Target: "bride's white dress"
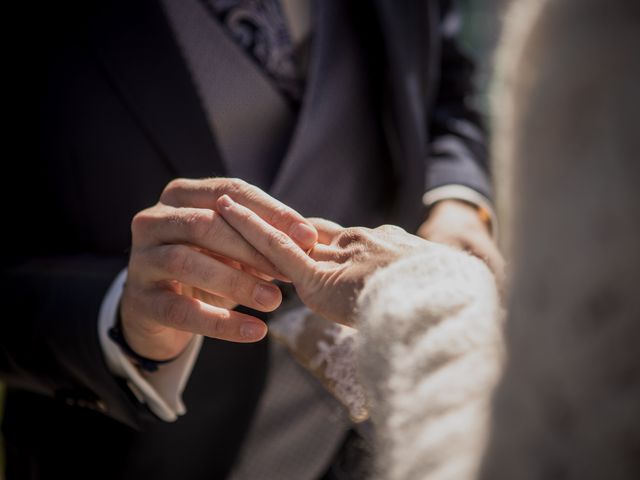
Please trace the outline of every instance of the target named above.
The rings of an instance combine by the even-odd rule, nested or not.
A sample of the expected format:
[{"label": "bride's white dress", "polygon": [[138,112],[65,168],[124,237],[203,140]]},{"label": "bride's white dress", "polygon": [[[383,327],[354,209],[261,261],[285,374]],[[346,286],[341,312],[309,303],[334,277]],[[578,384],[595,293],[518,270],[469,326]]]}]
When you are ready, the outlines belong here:
[{"label": "bride's white dress", "polygon": [[466,254],[444,247],[434,247],[426,252],[404,259],[378,271],[369,279],[359,297],[356,326],[352,328],[334,324],[310,312],[303,316],[295,312],[270,325],[270,333],[286,345],[306,368],[310,369],[349,411],[354,422],[370,421],[373,425],[377,476],[386,479],[458,479],[473,478],[478,470],[487,432],[489,401],[502,361],[501,317],[498,296],[493,276],[482,262]]}]

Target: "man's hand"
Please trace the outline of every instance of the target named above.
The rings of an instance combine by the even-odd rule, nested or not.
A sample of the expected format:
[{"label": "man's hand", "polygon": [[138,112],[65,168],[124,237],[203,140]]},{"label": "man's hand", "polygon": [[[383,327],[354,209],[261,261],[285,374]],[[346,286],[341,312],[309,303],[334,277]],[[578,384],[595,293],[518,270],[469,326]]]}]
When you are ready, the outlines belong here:
[{"label": "man's hand", "polygon": [[236,179],[217,178],[201,180],[177,179],[168,184],[156,205],[137,214],[132,221],[132,245],[127,278],[121,301],[121,315],[124,334],[128,344],[140,355],[157,360],[172,358],[182,351],[195,333],[228,341],[251,342],[261,340],[266,333],[266,325],[257,318],[230,310],[239,304],[262,311],[271,311],[278,307],[282,299],[280,290],[270,282],[273,278],[286,279],[272,264],[231,227],[216,211],[216,202],[222,194],[231,194],[247,205],[265,221],[305,250],[311,248],[317,240],[317,232],[311,224],[296,212],[255,187]]},{"label": "man's hand", "polygon": [[358,227],[344,228],[332,222],[318,219],[312,220],[319,234],[319,242],[308,254],[284,234],[271,226],[250,209],[224,195],[218,201],[218,210],[225,220],[293,282],[301,299],[309,308],[327,319],[347,325],[352,323],[356,299],[367,278],[375,271],[405,256],[429,249],[442,249],[446,248],[409,234],[399,227],[387,225],[374,229]]},{"label": "man's hand", "polygon": [[488,226],[480,217],[475,207],[462,201],[454,200],[443,200],[434,205],[428,218],[419,229],[417,233],[421,237],[434,242],[448,245],[468,252],[484,260],[496,277],[497,284],[502,286],[504,278],[504,261],[493,240]]}]

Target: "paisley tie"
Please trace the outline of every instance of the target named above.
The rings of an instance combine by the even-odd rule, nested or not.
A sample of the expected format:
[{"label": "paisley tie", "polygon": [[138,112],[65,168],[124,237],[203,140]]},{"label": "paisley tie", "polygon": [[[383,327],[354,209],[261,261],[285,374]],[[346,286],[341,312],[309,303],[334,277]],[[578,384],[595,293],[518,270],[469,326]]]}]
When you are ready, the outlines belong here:
[{"label": "paisley tie", "polygon": [[244,48],[294,105],[298,105],[303,94],[303,81],[300,67],[296,60],[295,52],[279,0],[202,0],[210,12],[221,21],[230,35],[240,46]]}]

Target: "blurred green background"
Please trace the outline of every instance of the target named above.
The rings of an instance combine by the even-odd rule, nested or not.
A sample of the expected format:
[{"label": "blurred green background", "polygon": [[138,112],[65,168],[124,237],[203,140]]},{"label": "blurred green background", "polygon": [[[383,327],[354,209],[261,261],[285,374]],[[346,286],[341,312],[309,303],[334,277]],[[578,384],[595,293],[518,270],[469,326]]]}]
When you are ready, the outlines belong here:
[{"label": "blurred green background", "polygon": [[[488,113],[488,91],[491,80],[492,72],[491,68],[493,52],[499,37],[499,11],[505,0],[461,0],[461,5],[463,9],[463,29],[462,42],[465,49],[475,57],[478,65],[478,71],[477,80],[478,92],[473,101],[483,112]],[[4,477],[4,448],[2,436],[0,433],[0,480]],[[4,401],[4,387],[0,382],[0,422],[2,418],[2,408]]]},{"label": "blurred green background", "polygon": [[489,114],[489,90],[493,73],[493,53],[499,40],[502,14],[507,0],[459,0],[463,11],[462,42],[463,48],[475,58],[477,66],[477,74],[476,79],[477,93],[474,99],[475,104],[484,114]]}]

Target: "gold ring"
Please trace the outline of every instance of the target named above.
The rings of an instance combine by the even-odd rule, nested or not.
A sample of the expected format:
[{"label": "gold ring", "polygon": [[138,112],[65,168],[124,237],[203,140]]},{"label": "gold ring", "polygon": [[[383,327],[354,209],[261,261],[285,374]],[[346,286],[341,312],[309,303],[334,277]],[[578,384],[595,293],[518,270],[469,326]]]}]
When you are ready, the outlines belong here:
[{"label": "gold ring", "polygon": [[306,256],[310,256],[311,253],[314,249],[317,244],[317,241],[312,247],[305,252],[308,255]]}]

